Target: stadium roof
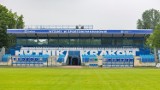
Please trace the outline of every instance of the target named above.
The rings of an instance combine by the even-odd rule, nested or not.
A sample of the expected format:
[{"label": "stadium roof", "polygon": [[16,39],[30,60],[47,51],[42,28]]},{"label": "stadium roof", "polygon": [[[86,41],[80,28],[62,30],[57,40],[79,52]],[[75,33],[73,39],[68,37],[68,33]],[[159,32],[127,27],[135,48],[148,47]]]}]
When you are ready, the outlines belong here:
[{"label": "stadium roof", "polygon": [[145,35],[149,35],[154,31],[151,29],[144,29],[128,30],[90,30],[80,29],[70,30],[66,30],[56,29],[58,30],[52,29],[7,29],[7,33],[10,34],[15,35],[17,37],[69,37],[67,36],[72,37],[144,37]]}]

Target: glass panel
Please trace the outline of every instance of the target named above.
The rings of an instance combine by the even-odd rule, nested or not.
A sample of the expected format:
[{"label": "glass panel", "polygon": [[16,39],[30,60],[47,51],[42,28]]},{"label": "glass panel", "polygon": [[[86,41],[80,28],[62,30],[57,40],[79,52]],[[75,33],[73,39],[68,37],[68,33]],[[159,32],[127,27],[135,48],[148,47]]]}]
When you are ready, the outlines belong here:
[{"label": "glass panel", "polygon": [[49,39],[49,44],[52,45],[58,45],[58,39]]},{"label": "glass panel", "polygon": [[17,44],[22,45],[26,45],[26,39],[17,39]]},{"label": "glass panel", "polygon": [[123,39],[123,45],[133,45],[133,40],[129,39]]},{"label": "glass panel", "polygon": [[102,39],[102,43],[101,41],[102,45],[111,45],[112,43],[112,39],[108,39],[106,39],[108,38]]},{"label": "glass panel", "polygon": [[143,40],[134,40],[133,43],[134,41],[134,45],[142,45],[143,44]]},{"label": "glass panel", "polygon": [[59,39],[59,45],[63,45],[61,46],[65,45],[69,45],[69,39]]},{"label": "glass panel", "polygon": [[28,39],[27,41],[29,45],[34,45],[38,44],[38,40],[36,39]]},{"label": "glass panel", "polygon": [[70,39],[70,45],[78,45],[79,43],[79,39]]},{"label": "glass panel", "polygon": [[123,45],[123,40],[121,39],[117,39],[116,41],[116,45]]},{"label": "glass panel", "polygon": [[79,44],[82,45],[90,45],[90,39],[79,39]]},{"label": "glass panel", "polygon": [[101,45],[101,39],[92,39],[91,41],[91,45]]},{"label": "glass panel", "polygon": [[46,39],[38,39],[38,44],[41,45],[47,45],[48,44],[48,40]]}]

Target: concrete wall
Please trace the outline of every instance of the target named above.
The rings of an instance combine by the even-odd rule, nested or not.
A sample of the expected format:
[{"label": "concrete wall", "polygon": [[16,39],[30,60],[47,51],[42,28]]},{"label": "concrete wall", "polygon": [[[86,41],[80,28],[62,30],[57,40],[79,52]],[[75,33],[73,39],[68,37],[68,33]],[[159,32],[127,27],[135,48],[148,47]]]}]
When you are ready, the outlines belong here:
[{"label": "concrete wall", "polygon": [[3,55],[5,55],[5,48],[3,46],[0,52],[0,63],[2,60]]}]

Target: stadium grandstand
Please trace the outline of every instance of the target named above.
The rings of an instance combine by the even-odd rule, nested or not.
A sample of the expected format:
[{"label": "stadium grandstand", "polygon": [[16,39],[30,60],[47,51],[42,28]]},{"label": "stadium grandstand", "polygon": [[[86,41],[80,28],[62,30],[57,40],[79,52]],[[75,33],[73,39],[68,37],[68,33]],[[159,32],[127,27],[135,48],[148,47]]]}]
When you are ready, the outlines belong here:
[{"label": "stadium grandstand", "polygon": [[8,52],[2,55],[1,56],[1,62],[6,63],[8,64],[6,65],[19,66],[52,66],[73,65],[82,66],[97,67],[101,66],[102,67],[123,67],[146,66],[155,66],[156,62],[155,61],[154,54],[152,53],[150,49],[145,46],[145,38],[146,36],[151,34],[153,30],[149,29],[127,30],[95,30],[92,25],[54,25],[52,26],[28,26],[24,29],[9,29],[8,28],[7,33],[16,37],[16,44],[15,46],[10,48]]}]

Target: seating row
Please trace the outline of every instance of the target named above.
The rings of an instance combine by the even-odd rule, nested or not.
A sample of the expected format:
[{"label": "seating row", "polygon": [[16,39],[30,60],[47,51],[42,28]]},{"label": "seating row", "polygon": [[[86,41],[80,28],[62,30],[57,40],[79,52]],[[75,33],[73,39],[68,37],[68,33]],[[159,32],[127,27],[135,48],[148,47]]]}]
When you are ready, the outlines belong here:
[{"label": "seating row", "polygon": [[43,62],[14,62],[11,64],[43,64]]},{"label": "seating row", "polygon": [[140,55],[141,61],[141,62],[145,63],[150,62],[155,62],[155,60],[154,55]]}]

